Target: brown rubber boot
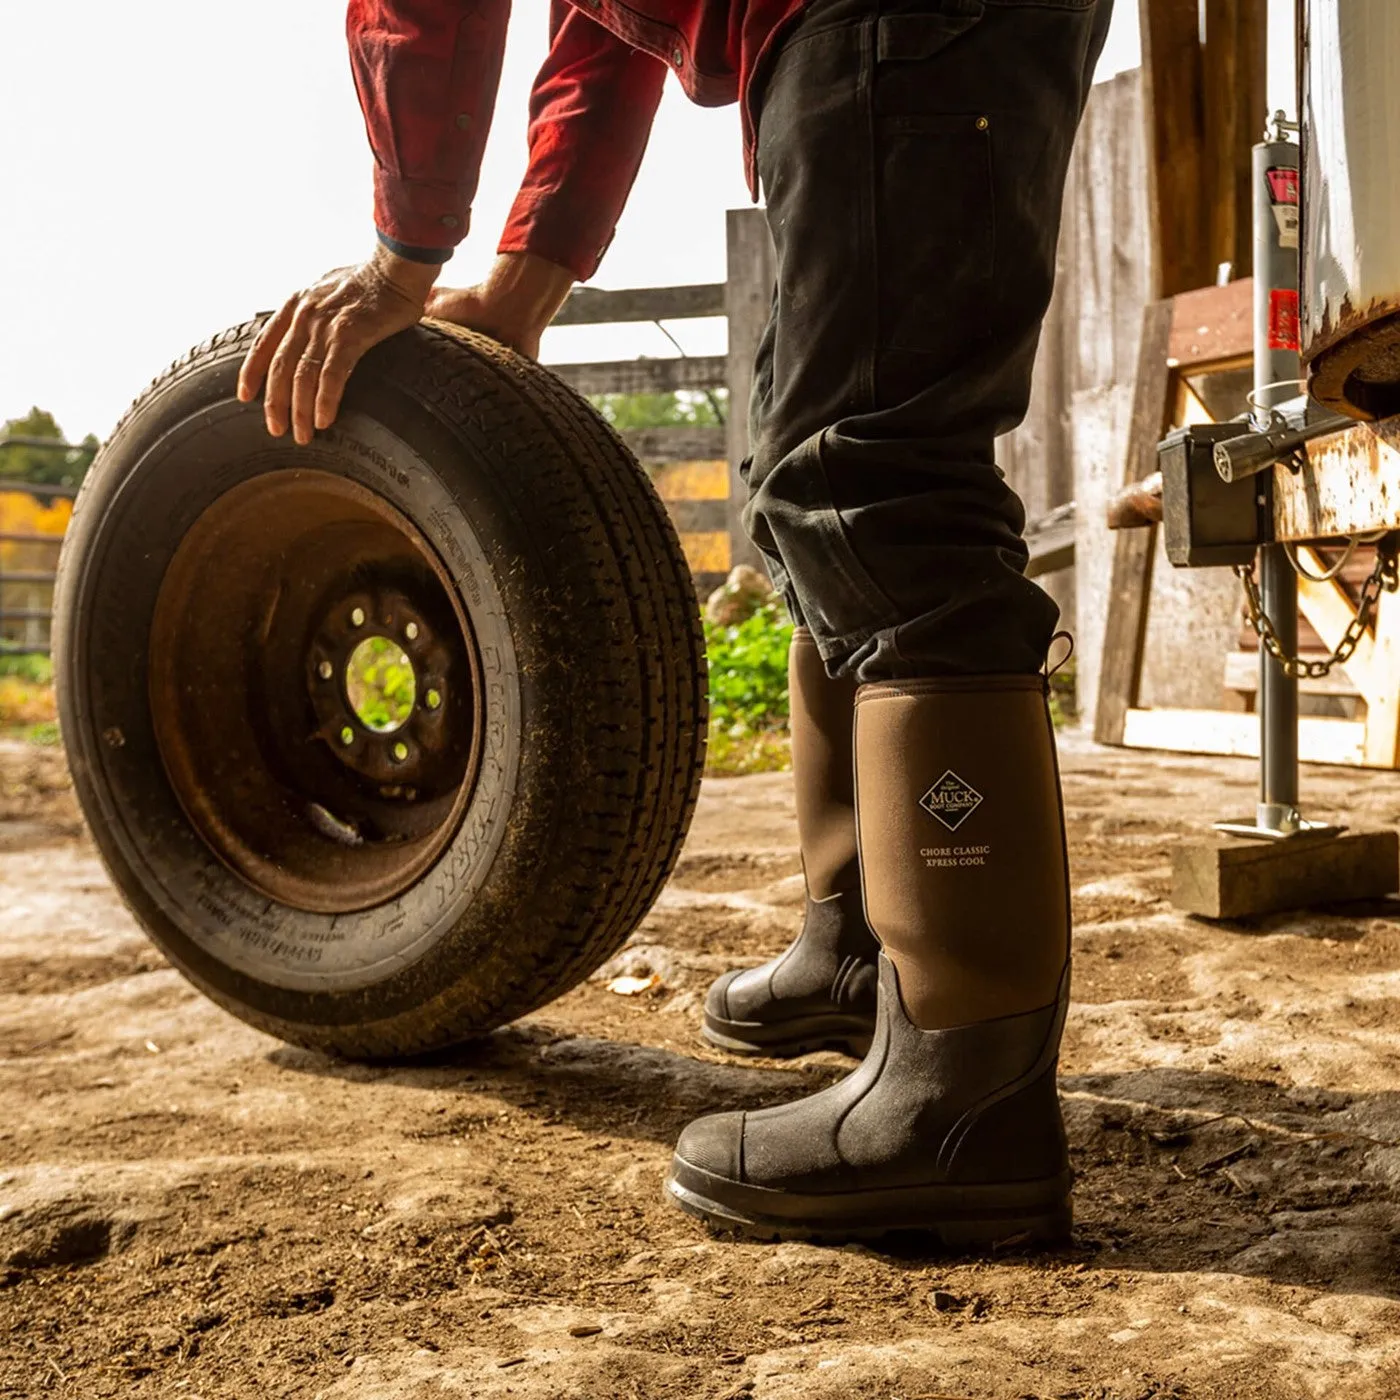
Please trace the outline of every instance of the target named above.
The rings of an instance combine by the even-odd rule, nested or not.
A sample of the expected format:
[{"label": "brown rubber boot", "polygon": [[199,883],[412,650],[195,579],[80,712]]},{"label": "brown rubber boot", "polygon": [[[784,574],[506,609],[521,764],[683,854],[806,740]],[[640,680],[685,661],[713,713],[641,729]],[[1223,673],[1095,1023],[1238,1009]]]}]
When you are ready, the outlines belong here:
[{"label": "brown rubber boot", "polygon": [[704,1117],[687,1127],[679,1141],[666,1187],[678,1205],[712,1224],[765,1238],[867,1239],[898,1230],[931,1231],[952,1247],[979,1248],[1010,1239],[1053,1242],[1069,1233],[1071,1178],[1054,1074],[1068,994],[1069,910],[1065,841],[1054,745],[1043,677],[995,676],[879,684],[861,688],[856,705],[856,772],[860,847],[867,909],[883,944],[875,1041],[861,1068],[825,1092],[775,1109]]},{"label": "brown rubber boot", "polygon": [[702,1033],[711,1044],[735,1053],[785,1057],[825,1048],[837,1048],[860,1058],[868,1050],[875,1022],[878,943],[867,925],[862,902],[856,832],[852,737],[855,681],[829,679],[811,634],[800,628],[794,631],[789,656],[792,753],[799,835],[807,892],[805,919],[796,941],[778,958],[755,968],[723,974],[708,990]]}]

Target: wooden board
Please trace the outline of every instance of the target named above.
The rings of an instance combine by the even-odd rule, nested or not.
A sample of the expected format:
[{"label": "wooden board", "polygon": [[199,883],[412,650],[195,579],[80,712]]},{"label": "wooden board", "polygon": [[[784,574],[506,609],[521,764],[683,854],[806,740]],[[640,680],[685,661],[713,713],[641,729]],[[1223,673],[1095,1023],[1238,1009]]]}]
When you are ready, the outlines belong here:
[{"label": "wooden board", "polygon": [[555,326],[586,325],[721,316],[725,314],[725,287],[723,283],[607,290],[588,287],[575,288],[550,324]]},{"label": "wooden board", "polygon": [[1139,0],[1147,143],[1147,171],[1153,258],[1153,294],[1160,299],[1214,283],[1216,270],[1210,263],[1208,244],[1208,196],[1203,67],[1198,0]]},{"label": "wooden board", "polygon": [[[1258,758],[1260,750],[1260,721],[1258,715],[1220,710],[1163,708],[1159,709],[1130,709],[1125,716],[1121,743],[1124,747],[1226,756]],[[1366,765],[1366,725],[1359,721],[1302,716],[1299,721],[1298,744],[1299,760],[1349,766]]]},{"label": "wooden board", "polygon": [[1229,365],[1252,362],[1253,352],[1253,281],[1247,278],[1220,286],[1205,287],[1181,294],[1174,299],[1171,332],[1166,358],[1171,367],[1183,374],[1200,374]]},{"label": "wooden board", "polygon": [[1173,850],[1172,904],[1185,912],[1207,917],[1232,919],[1319,905],[1382,898],[1400,890],[1400,837],[1393,831],[1343,834],[1331,837],[1302,836],[1279,842],[1232,837],[1183,842]]},{"label": "wooden board", "polygon": [[[1256,694],[1259,687],[1259,655],[1253,651],[1236,651],[1227,654],[1224,675],[1224,686],[1226,690],[1246,695]],[[1298,686],[1300,694],[1349,699],[1360,699],[1362,693],[1343,667],[1336,667],[1327,677],[1299,679]],[[1309,659],[1324,660],[1324,653],[1314,653]]]},{"label": "wooden board", "polygon": [[669,426],[625,431],[621,435],[631,451],[642,463],[679,462],[722,459],[726,452],[726,430],[724,426]]},{"label": "wooden board", "polygon": [[583,395],[654,393],[719,387],[725,385],[728,363],[724,356],[695,356],[569,364],[547,364],[547,368]]},{"label": "wooden board", "polygon": [[1205,42],[1203,57],[1204,130],[1208,188],[1207,234],[1210,263],[1230,262],[1238,278],[1252,272],[1253,238],[1252,148],[1262,134],[1267,105],[1266,0],[1204,0]]},{"label": "wooden board", "polygon": [[[1152,565],[1157,529],[1150,528],[1117,532],[1095,720],[1095,738],[1102,743],[1122,743],[1125,716],[1136,700],[1140,677]],[[1141,480],[1157,469],[1157,446],[1168,425],[1171,374],[1166,363],[1173,313],[1170,300],[1153,303],[1145,311],[1127,456],[1123,483]]]},{"label": "wooden board", "polygon": [[727,211],[727,275],[725,308],[728,319],[728,347],[726,378],[730,392],[727,424],[730,473],[730,531],[733,565],[746,564],[763,569],[762,557],[743,529],[742,514],[748,493],[739,471],[749,452],[749,411],[756,353],[770,314],[775,276],[775,255],[765,212],[756,208]]}]

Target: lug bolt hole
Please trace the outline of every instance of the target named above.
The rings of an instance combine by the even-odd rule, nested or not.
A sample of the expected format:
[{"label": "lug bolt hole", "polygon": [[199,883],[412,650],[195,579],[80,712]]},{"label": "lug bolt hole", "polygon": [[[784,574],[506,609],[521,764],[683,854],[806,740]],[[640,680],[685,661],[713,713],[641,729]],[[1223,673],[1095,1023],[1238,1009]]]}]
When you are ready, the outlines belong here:
[{"label": "lug bolt hole", "polygon": [[334,668],[331,662],[327,660],[322,660],[317,667],[317,673],[320,679],[324,681],[331,679],[334,673]]},{"label": "lug bolt hole", "polygon": [[347,747],[351,746],[354,742],[355,736],[355,730],[349,725],[345,725],[340,731],[340,739],[342,744]]},{"label": "lug bolt hole", "polygon": [[436,689],[429,689],[426,693],[424,699],[427,708],[431,710],[437,710],[442,705],[442,697],[440,692]]},{"label": "lug bolt hole", "polygon": [[356,628],[363,626],[366,620],[366,615],[363,609],[357,606],[352,611],[350,615],[351,625]]},{"label": "lug bolt hole", "polygon": [[409,641],[416,640],[419,635],[419,627],[416,622],[411,621],[406,624],[405,631],[405,635]]},{"label": "lug bolt hole", "polygon": [[403,762],[408,758],[409,754],[408,746],[403,741],[398,741],[393,745],[391,750],[393,758],[398,762]]}]

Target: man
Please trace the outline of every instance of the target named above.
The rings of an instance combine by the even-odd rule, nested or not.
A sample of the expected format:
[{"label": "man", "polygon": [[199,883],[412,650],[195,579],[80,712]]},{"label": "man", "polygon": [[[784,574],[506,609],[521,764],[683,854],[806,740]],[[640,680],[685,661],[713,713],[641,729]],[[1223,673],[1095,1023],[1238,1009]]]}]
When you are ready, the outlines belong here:
[{"label": "man", "polygon": [[698,102],[742,101],[749,176],[760,176],[777,255],[777,293],[755,373],[746,521],[798,625],[790,657],[794,772],[809,903],[800,937],[776,963],[719,979],[706,1000],[705,1034],[738,1052],[788,1054],[833,1044],[866,1056],[852,1076],[817,1096],[761,1112],[714,1114],[684,1130],[667,1184],[674,1201],[711,1222],[759,1235],[852,1238],[917,1227],[967,1247],[1015,1236],[1051,1241],[1068,1230],[1070,1177],[1054,1074],[1068,993],[1069,917],[1064,829],[1043,670],[1057,611],[1024,575],[1023,509],[994,464],[993,440],[1024,416],[1041,320],[1049,299],[1068,154],[1107,29],[1111,0],[603,0],[553,1],[550,52],[532,95],[529,168],[486,282],[469,290],[432,290],[441,265],[465,232],[500,69],[509,0],[350,0],[349,33],[357,85],[375,155],[378,247],[364,266],[340,270],[287,302],[250,349],[239,384],[245,401],[265,389],[268,429],[303,443],[334,419],[349,372],[368,346],[428,315],[474,327],[530,355],[573,282],[595,272],[635,175],[668,67]]}]

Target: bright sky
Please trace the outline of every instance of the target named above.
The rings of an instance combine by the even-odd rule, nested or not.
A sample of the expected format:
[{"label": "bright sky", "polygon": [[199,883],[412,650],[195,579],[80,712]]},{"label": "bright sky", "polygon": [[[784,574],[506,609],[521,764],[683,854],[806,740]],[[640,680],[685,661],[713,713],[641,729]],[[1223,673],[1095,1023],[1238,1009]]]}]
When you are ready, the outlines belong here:
[{"label": "bright sky", "polygon": [[[280,301],[328,268],[363,258],[372,246],[369,157],[345,53],[342,4],[335,0],[243,0],[231,5],[190,4],[190,0],[72,0],[67,4],[6,5],[0,102],[0,168],[6,193],[0,230],[0,421],[39,405],[52,411],[71,439],[104,434],[149,379],[189,346]],[[724,277],[724,209],[748,203],[741,167],[737,110],[692,107],[672,81],[663,102],[643,169],[616,239],[594,285],[612,287],[715,281]],[[447,268],[448,285],[474,281],[486,267],[524,166],[525,111],[530,82],[545,51],[548,0],[515,0],[509,51],[470,238]],[[548,333],[542,357],[556,361],[675,352],[655,327],[561,329]],[[1119,0],[1099,77],[1136,66],[1139,58],[1136,0]],[[699,321],[670,327],[690,354],[723,350],[723,322]],[[1272,105],[1289,105],[1291,35],[1279,25],[1270,82]]]}]

